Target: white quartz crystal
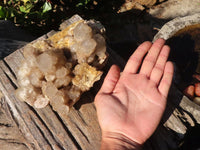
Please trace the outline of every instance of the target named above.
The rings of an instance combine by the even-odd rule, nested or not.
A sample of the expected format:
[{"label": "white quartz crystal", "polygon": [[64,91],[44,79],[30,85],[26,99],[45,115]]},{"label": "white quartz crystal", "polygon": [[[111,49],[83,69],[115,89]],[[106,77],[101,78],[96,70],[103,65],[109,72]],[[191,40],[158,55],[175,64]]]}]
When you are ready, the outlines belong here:
[{"label": "white quartz crystal", "polygon": [[70,70],[67,68],[63,66],[62,67],[57,69],[56,72],[56,77],[59,78],[63,78],[70,73]]},{"label": "white quartz crystal", "polygon": [[52,53],[48,51],[49,52],[45,52],[41,54],[38,56],[37,57],[37,66],[43,73],[47,73],[50,72],[55,71],[55,67],[54,69],[56,62],[57,64],[58,58],[54,55],[52,54],[54,53]]},{"label": "white quartz crystal", "polygon": [[34,103],[34,107],[37,108],[45,108],[49,103],[49,99],[48,98],[43,96],[44,95],[38,95]]},{"label": "white quartz crystal", "polygon": [[24,48],[23,53],[25,59],[20,66],[17,74],[17,78],[19,87],[15,92],[16,96],[19,100],[24,101],[30,105],[36,108],[43,108],[50,104],[54,110],[61,114],[65,114],[69,112],[69,108],[71,107],[79,100],[82,93],[89,90],[97,80],[99,80],[103,72],[98,71],[96,67],[104,62],[107,56],[106,53],[106,43],[104,37],[100,34],[94,32],[92,28],[85,23],[82,22],[67,31],[60,32],[56,35],[47,40],[41,40],[35,43],[26,45]]},{"label": "white quartz crystal", "polygon": [[75,28],[73,32],[74,36],[74,39],[79,42],[84,41],[82,40],[88,39],[92,37],[92,31],[91,26],[90,28],[87,24],[83,23],[79,23]]}]

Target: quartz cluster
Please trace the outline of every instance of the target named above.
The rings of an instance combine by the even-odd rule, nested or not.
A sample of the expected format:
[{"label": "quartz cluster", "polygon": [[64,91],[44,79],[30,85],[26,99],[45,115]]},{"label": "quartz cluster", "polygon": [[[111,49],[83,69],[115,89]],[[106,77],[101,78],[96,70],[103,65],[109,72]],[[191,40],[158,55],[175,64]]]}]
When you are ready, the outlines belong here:
[{"label": "quartz cluster", "polygon": [[99,33],[94,30],[84,22],[80,22],[72,26],[65,31],[60,31],[50,38],[46,40],[39,41],[35,43],[29,44],[25,46],[23,51],[24,59],[18,71],[17,78],[19,87],[16,91],[16,95],[19,100],[24,101],[30,105],[36,108],[43,108],[49,104],[51,105],[54,110],[60,113],[67,113],[72,106],[79,100],[82,93],[89,90],[95,82],[99,80],[103,72],[96,69],[100,66],[103,65],[107,57],[106,50],[106,45],[104,37]]}]

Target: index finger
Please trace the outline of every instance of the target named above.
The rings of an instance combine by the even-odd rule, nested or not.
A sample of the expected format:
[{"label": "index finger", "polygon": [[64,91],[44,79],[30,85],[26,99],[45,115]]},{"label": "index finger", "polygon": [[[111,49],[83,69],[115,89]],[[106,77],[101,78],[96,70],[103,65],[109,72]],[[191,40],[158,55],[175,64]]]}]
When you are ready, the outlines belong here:
[{"label": "index finger", "polygon": [[148,41],[143,43],[135,50],[135,51],[131,56],[128,61],[125,67],[123,72],[132,73],[137,73],[138,70],[140,66],[143,59],[143,58],[150,48],[151,48],[152,44],[152,43]]}]

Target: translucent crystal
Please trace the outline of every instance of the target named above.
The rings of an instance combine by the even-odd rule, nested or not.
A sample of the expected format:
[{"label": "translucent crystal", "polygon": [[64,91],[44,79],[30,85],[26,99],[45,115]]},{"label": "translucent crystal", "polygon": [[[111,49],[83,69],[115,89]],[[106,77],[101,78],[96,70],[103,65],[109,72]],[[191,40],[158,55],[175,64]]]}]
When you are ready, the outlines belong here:
[{"label": "translucent crystal", "polygon": [[102,47],[101,49],[97,49],[96,55],[98,56],[99,60],[99,64],[101,64],[105,61],[107,57],[106,52],[106,47]]},{"label": "translucent crystal", "polygon": [[56,95],[56,96],[51,99],[50,98],[50,103],[55,111],[56,111],[62,114],[64,112],[65,114],[68,113],[69,109],[69,105],[68,107],[67,105],[69,101],[69,98],[67,94],[66,95],[65,91],[61,90],[59,90]]},{"label": "translucent crystal", "polygon": [[18,82],[19,86],[23,87],[24,86],[29,86],[31,83],[28,76],[25,76],[25,77],[18,80]]},{"label": "translucent crystal", "polygon": [[51,74],[45,73],[45,80],[49,82],[51,82],[55,81],[56,77],[56,75],[52,73]]},{"label": "translucent crystal", "polygon": [[24,86],[26,87],[21,87],[16,90],[15,94],[16,96],[19,100],[27,102],[29,105],[33,106],[35,101],[38,94],[40,94],[40,92],[37,88],[36,90],[33,86]]},{"label": "translucent crystal", "polygon": [[37,57],[37,65],[40,70],[45,73],[49,72],[53,72],[51,71],[55,68],[53,68],[57,62],[58,61],[57,57],[50,52],[45,52],[43,53],[38,56]]},{"label": "translucent crystal", "polygon": [[88,57],[89,56],[94,52],[96,45],[96,43],[94,39],[89,39],[85,40],[80,43],[80,47],[79,51],[76,52],[79,53],[80,53]]},{"label": "translucent crystal", "polygon": [[52,99],[55,95],[56,97],[56,93],[58,92],[58,90],[55,85],[51,82],[43,82],[42,89],[42,93],[50,99]]},{"label": "translucent crystal", "polygon": [[78,62],[81,63],[87,62],[87,58],[95,51],[96,43],[94,39],[89,39],[85,40],[80,43],[80,47],[78,51],[76,52],[77,56]]},{"label": "translucent crystal", "polygon": [[107,58],[106,51],[106,44],[105,40],[103,36],[99,34],[95,34],[93,37],[97,43],[96,50],[95,52],[99,59],[99,63],[102,64],[105,60]]},{"label": "translucent crystal", "polygon": [[54,110],[60,114],[61,115],[65,115],[69,113],[69,106],[64,104],[60,104],[55,101],[55,103],[50,103],[52,106],[53,110]]},{"label": "translucent crystal", "polygon": [[72,53],[76,53],[79,49],[80,45],[79,43],[74,43],[70,48],[70,49]]},{"label": "translucent crystal", "polygon": [[29,67],[33,67],[37,65],[37,62],[36,57],[28,57],[27,56],[26,61],[29,66]]},{"label": "translucent crystal", "polygon": [[88,58],[87,61],[89,63],[90,63],[94,62],[96,57],[96,53],[91,54]]},{"label": "translucent crystal", "polygon": [[73,101],[69,104],[72,106],[78,101],[81,95],[81,91],[78,87],[74,86],[73,86],[68,90],[67,91],[69,97],[71,101],[72,100]]},{"label": "translucent crystal", "polygon": [[55,101],[59,104],[68,104],[69,100],[69,98],[67,94],[64,90],[59,90],[54,98],[54,102]]},{"label": "translucent crystal", "polygon": [[57,69],[56,73],[56,77],[59,78],[63,78],[70,73],[70,70],[63,66],[62,67]]},{"label": "translucent crystal", "polygon": [[95,34],[93,37],[97,44],[97,47],[96,48],[98,49],[106,46],[106,43],[104,37],[100,34]]},{"label": "translucent crystal", "polygon": [[15,91],[15,93],[16,97],[20,100],[23,101],[25,101],[29,98],[28,95],[29,97],[28,93],[28,89],[25,87],[21,87],[19,88]]},{"label": "translucent crystal", "polygon": [[39,56],[39,52],[38,49],[37,49],[31,45],[29,43],[28,45],[24,47],[23,52],[24,57],[27,59],[31,58],[32,57],[33,58],[37,56],[38,54]]},{"label": "translucent crystal", "polygon": [[87,24],[83,23],[79,23],[74,29],[73,31],[74,37],[75,40],[79,42],[84,41],[82,40],[88,39],[92,37],[92,30]]},{"label": "translucent crystal", "polygon": [[60,88],[64,86],[68,86],[70,83],[72,79],[70,76],[66,76],[62,78],[58,78],[54,81],[54,85],[58,88]]},{"label": "translucent crystal", "polygon": [[31,70],[31,69],[27,62],[25,61],[24,60],[21,64],[21,66],[18,71],[17,74],[17,78],[20,79],[25,77],[29,75]]},{"label": "translucent crystal", "polygon": [[48,98],[43,96],[44,95],[38,95],[34,103],[34,107],[37,108],[42,108],[46,107],[49,103],[49,99]]},{"label": "translucent crystal", "polygon": [[36,68],[32,69],[32,70],[29,76],[29,79],[32,85],[36,87],[42,87],[42,79],[44,78],[44,74],[37,68]]}]

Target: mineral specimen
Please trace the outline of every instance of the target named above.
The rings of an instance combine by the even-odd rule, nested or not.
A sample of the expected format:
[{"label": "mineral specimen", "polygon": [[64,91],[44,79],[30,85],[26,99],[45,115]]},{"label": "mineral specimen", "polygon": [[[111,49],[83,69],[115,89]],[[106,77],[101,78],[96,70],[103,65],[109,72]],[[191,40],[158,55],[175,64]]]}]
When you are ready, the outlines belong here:
[{"label": "mineral specimen", "polygon": [[51,105],[54,110],[60,113],[67,113],[72,106],[78,101],[82,93],[89,90],[97,80],[99,80],[103,72],[96,69],[104,63],[107,57],[106,50],[106,43],[104,37],[99,33],[93,29],[85,22],[81,21],[66,29],[57,33],[48,39],[39,41],[35,43],[29,44],[24,47],[23,54],[25,59],[22,63],[17,75],[18,84],[19,86],[15,93],[18,99],[27,103],[32,106],[36,108],[43,108],[49,104]]}]

